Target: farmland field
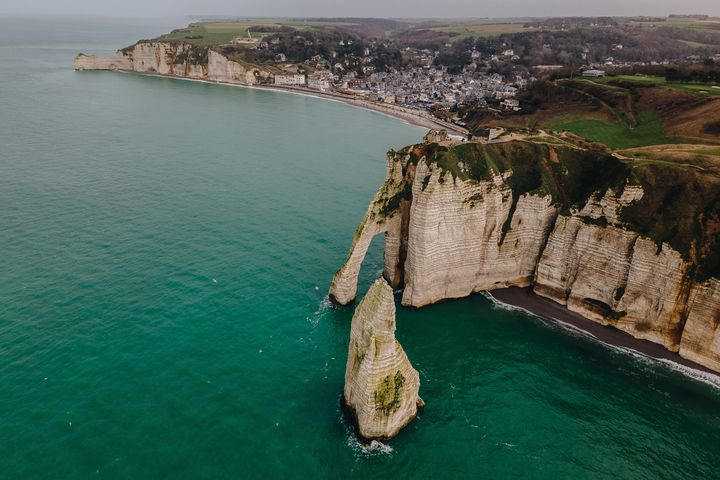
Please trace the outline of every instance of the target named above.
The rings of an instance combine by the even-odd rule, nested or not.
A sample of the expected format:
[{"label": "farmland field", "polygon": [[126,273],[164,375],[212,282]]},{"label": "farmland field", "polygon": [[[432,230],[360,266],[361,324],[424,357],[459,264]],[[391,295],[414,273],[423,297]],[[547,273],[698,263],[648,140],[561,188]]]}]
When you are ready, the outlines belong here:
[{"label": "farmland field", "polygon": [[566,130],[587,139],[604,144],[612,148],[629,148],[653,145],[678,143],[678,140],[665,134],[662,127],[662,120],[656,113],[647,111],[638,115],[639,125],[631,127],[623,123],[610,123],[599,120],[583,118],[579,118],[575,120],[566,120],[552,124],[551,128],[557,131]]},{"label": "farmland field", "polygon": [[696,83],[676,82],[667,82],[665,78],[659,76],[619,75],[617,76],[612,76],[589,79],[583,78],[583,81],[598,83],[607,83],[616,80],[641,84],[651,86],[660,86],[704,96],[720,96],[720,85]]},{"label": "farmland field", "polygon": [[532,31],[532,29],[524,27],[524,22],[510,22],[488,23],[480,21],[473,21],[471,22],[461,22],[432,27],[432,30],[445,33],[454,34],[452,40],[454,41],[469,37],[486,37],[495,36],[503,34]]},{"label": "farmland field", "polygon": [[226,44],[235,38],[248,36],[248,29],[252,37],[261,37],[270,34],[282,27],[290,27],[299,31],[305,31],[321,27],[350,27],[356,25],[350,22],[330,21],[309,21],[286,19],[246,19],[242,20],[191,23],[189,26],[158,37],[158,40],[180,40],[199,45],[219,45]]}]

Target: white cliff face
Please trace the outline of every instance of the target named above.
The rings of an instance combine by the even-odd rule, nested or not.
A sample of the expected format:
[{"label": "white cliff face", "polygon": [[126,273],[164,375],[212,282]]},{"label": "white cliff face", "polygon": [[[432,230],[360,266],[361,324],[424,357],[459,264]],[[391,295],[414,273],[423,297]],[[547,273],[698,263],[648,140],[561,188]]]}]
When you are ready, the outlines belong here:
[{"label": "white cliff face", "polygon": [[680,355],[720,373],[720,280],[713,278],[705,282],[694,285],[690,296],[691,300],[689,314],[683,330],[680,346]]},{"label": "white cliff face", "polygon": [[654,242],[622,228],[588,224],[578,217],[560,216],[539,261],[534,286],[534,292],[565,305],[571,310],[602,324],[612,325],[635,336],[661,344],[674,352],[678,349],[680,321],[687,297],[686,265],[679,253],[664,245],[659,249]]},{"label": "white cliff face", "polygon": [[366,439],[386,440],[395,436],[414,419],[422,402],[419,397],[419,374],[412,366],[400,344],[395,338],[395,307],[392,289],[383,279],[377,279],[357,308],[352,321],[344,390],[344,403],[356,420],[360,436]]},{"label": "white cliff face", "polygon": [[236,62],[231,61],[217,52],[186,43],[152,42],[143,42],[135,45],[130,49],[120,50],[111,56],[107,57],[79,54],[75,59],[74,65],[76,70],[119,70],[155,74],[176,76],[180,77],[249,85],[257,83],[259,79],[268,78],[269,73],[257,68],[247,68]]},{"label": "white cliff face", "polygon": [[[477,291],[510,286],[529,286],[533,279],[536,263],[557,212],[550,196],[524,195],[519,198],[510,222],[506,225],[512,210],[512,192],[501,175],[487,181],[460,180],[421,159],[416,166],[408,163],[408,159],[389,156],[387,180],[376,195],[356,232],[347,260],[336,274],[331,285],[330,296],[337,303],[344,305],[354,301],[360,267],[373,237],[381,232],[386,234],[384,276],[395,288],[404,283],[403,305],[418,307],[446,299],[463,297]],[[402,197],[393,211],[382,213],[390,198]],[[402,196],[408,188],[411,192],[412,202]]]},{"label": "white cliff face", "polygon": [[524,195],[519,198],[509,224],[507,224],[512,208],[512,192],[500,174],[487,181],[479,181],[454,179],[449,172],[445,173],[436,168],[431,169],[424,161],[420,161],[412,188],[413,198],[410,214],[408,247],[405,265],[405,289],[403,295],[403,305],[418,307],[445,299],[463,297],[477,291],[510,286],[528,286],[532,281],[536,263],[548,232],[558,212],[550,196]]},{"label": "white cliff face", "polygon": [[210,50],[208,54],[208,80],[215,81],[252,85],[258,83],[258,80],[269,77],[268,73],[256,68],[247,68],[239,63],[229,60],[224,56],[214,51]]},{"label": "white cliff face", "polygon": [[688,278],[689,265],[683,259],[681,255],[666,244],[662,244],[659,249],[655,242],[650,239],[639,237],[633,247],[627,280],[624,292],[616,292],[616,296],[620,298],[614,308],[622,314],[614,325],[638,338],[648,340],[662,345],[672,351],[678,351],[680,339],[683,332],[683,320],[688,303],[688,295],[693,282]]},{"label": "white cliff face", "polygon": [[[409,155],[389,157],[388,179],[377,195],[358,231],[347,261],[335,277],[330,295],[340,303],[348,303],[354,299],[359,268],[371,239],[376,234],[386,232],[385,277],[396,287],[404,286],[402,305],[419,307],[446,299],[466,296],[474,292],[512,286],[532,286],[537,294],[547,297],[592,320],[627,332],[637,338],[649,340],[713,370],[720,371],[720,281],[714,277],[700,284],[694,280],[694,268],[689,259],[666,243],[661,244],[636,232],[621,219],[623,209],[631,207],[646,195],[641,186],[628,184],[593,193],[570,212],[561,214],[549,195],[525,194],[519,196],[514,211],[512,207],[511,172],[488,174],[484,180],[461,179],[422,158],[413,163]],[[378,224],[378,214],[388,193],[406,192],[410,190]],[[493,150],[488,156],[508,150]]]},{"label": "white cliff face", "polygon": [[79,71],[86,70],[132,70],[132,62],[130,58],[120,53],[116,53],[114,56],[104,57],[93,55],[89,55],[81,54],[77,55],[74,61],[74,68]]},{"label": "white cliff face", "polygon": [[637,337],[661,344],[672,351],[678,351],[683,319],[690,288],[688,277],[689,267],[680,254],[666,244],[658,246],[655,242],[623,227],[619,219],[619,210],[642,198],[643,190],[638,186],[626,186],[619,196],[611,189],[600,199],[593,195],[583,208],[569,216],[559,217],[539,261],[533,291],[567,306],[571,310],[602,324],[612,325]]}]

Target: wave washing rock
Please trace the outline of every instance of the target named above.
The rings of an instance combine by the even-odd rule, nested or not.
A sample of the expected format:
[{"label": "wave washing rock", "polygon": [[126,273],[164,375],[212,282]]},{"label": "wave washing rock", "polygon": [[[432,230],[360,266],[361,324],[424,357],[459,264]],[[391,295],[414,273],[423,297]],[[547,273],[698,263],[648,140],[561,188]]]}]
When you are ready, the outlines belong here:
[{"label": "wave washing rock", "polygon": [[354,300],[358,273],[368,245],[377,233],[386,233],[384,277],[396,288],[404,286],[402,305],[419,307],[446,299],[463,297],[477,291],[516,286],[531,286],[537,294],[545,296],[590,319],[659,344],[710,369],[720,371],[720,217],[720,179],[712,173],[665,163],[628,164],[600,151],[590,151],[567,145],[545,144],[538,140],[491,143],[425,143],[388,154],[388,178],[376,195],[354,239],[348,259],[335,276],[329,294],[337,303],[346,304]]},{"label": "wave washing rock", "polygon": [[204,80],[251,85],[268,78],[271,74],[261,69],[242,65],[206,47],[180,42],[142,42],[118,51],[109,57],[79,54],[75,57],[74,66],[76,70],[116,70],[165,75]]},{"label": "wave washing rock", "polygon": [[360,437],[367,440],[387,440],[395,436],[416,417],[418,410],[423,404],[418,395],[419,387],[419,374],[412,366],[400,344],[395,338],[396,323],[395,318],[395,307],[392,288],[382,279],[378,279],[372,286],[357,308],[352,320],[343,399],[344,405],[357,424]]}]

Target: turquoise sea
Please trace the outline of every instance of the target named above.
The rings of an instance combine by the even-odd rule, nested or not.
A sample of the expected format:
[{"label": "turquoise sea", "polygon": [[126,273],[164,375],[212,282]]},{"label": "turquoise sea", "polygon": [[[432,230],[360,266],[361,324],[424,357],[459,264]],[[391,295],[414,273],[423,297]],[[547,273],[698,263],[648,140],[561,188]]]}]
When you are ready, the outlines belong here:
[{"label": "turquoise sea", "polygon": [[[720,477],[720,389],[664,365],[605,346],[584,336],[518,312],[499,308],[483,295],[398,314],[398,336],[420,374],[426,411],[390,445],[358,446],[339,409],[352,308],[332,309],[324,300],[331,277],[344,259],[355,229],[385,172],[385,150],[421,140],[423,130],[381,115],[333,102],[295,95],[106,72],[73,72],[74,53],[104,53],[185,24],[186,19],[136,20],[0,17],[0,479],[21,479],[415,478],[528,479],[711,479]],[[382,268],[382,239],[377,239],[366,262],[360,283],[363,292]]]}]

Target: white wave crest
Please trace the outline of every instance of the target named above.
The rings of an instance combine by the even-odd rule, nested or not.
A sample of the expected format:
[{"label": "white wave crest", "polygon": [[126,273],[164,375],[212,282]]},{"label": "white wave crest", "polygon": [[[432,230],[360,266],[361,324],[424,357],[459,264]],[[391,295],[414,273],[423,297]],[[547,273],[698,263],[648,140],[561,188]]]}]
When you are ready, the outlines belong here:
[{"label": "white wave crest", "polygon": [[672,371],[679,373],[700,382],[715,388],[720,389],[720,376],[712,373],[700,370],[684,365],[680,364],[669,359],[660,358],[656,358],[643,353],[628,347],[622,347],[596,339],[597,342],[610,349],[625,355],[629,355],[633,357],[637,360],[650,366],[660,366]]},{"label": "white wave crest", "polygon": [[355,454],[365,456],[392,455],[394,451],[391,446],[376,440],[372,440],[368,445],[364,444],[359,441],[352,430],[351,428],[347,438],[347,445],[352,449]]},{"label": "white wave crest", "polygon": [[316,311],[310,316],[306,317],[306,321],[308,321],[312,326],[317,326],[320,321],[324,315],[334,307],[328,296],[326,295],[320,302]]},{"label": "white wave crest", "polygon": [[524,308],[506,303],[499,300],[492,295],[488,291],[483,291],[479,293],[486,298],[491,301],[494,309],[511,311],[523,313],[532,317],[537,318],[543,318],[538,315]]},{"label": "white wave crest", "polygon": [[653,357],[628,347],[623,347],[606,342],[600,339],[591,333],[586,331],[581,328],[553,317],[549,319],[536,314],[524,308],[504,303],[493,296],[488,292],[482,292],[483,296],[492,302],[494,309],[498,309],[522,313],[532,318],[541,320],[544,324],[559,327],[566,332],[578,336],[583,337],[600,344],[614,351],[625,355],[629,355],[649,365],[656,366],[660,366],[681,374],[715,388],[720,389],[720,375],[707,372],[683,365],[668,359],[658,358]]},{"label": "white wave crest", "polygon": [[351,449],[356,456],[368,457],[385,455],[390,456],[394,453],[394,449],[391,446],[377,440],[373,440],[368,444],[364,444],[358,439],[353,426],[348,421],[346,416],[342,413],[340,420],[346,435],[346,443]]}]

